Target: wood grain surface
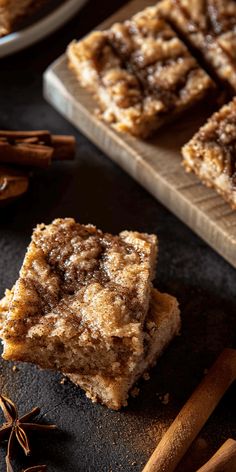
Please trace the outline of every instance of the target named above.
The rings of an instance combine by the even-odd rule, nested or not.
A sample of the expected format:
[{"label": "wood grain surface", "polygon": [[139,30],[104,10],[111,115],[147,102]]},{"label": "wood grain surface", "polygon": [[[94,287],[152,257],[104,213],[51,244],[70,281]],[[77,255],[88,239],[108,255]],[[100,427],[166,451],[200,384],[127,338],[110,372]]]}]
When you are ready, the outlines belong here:
[{"label": "wood grain surface", "polygon": [[[80,86],[73,72],[68,69],[66,56],[64,54],[48,68],[44,75],[44,96],[58,111],[79,129],[92,141],[170,210],[200,236],[230,263],[236,268],[236,214],[214,190],[207,188],[192,174],[187,174],[181,166],[181,147],[205,121],[214,108],[206,103],[187,111],[173,123],[164,127],[158,131],[153,139],[144,141],[125,134],[118,133],[97,118],[96,113],[97,104],[89,94]],[[107,27],[115,21],[124,19],[153,2],[142,0],[133,0],[99,27]]]}]

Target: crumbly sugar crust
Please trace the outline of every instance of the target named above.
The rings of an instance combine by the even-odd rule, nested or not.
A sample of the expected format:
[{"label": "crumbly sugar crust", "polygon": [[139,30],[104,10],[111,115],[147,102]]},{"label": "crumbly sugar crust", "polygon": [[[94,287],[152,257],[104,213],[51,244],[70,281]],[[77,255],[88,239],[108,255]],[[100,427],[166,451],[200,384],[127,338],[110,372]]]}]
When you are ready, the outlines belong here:
[{"label": "crumbly sugar crust", "polygon": [[213,82],[205,72],[200,68],[183,43],[167,23],[158,17],[156,7],[149,7],[122,23],[116,23],[107,31],[95,31],[79,42],[72,42],[69,46],[67,52],[70,67],[74,70],[81,84],[94,94],[100,105],[103,119],[114,126],[117,130],[128,132],[141,137],[146,137],[164,123],[172,118],[177,114],[199,101],[213,86]]},{"label": "crumbly sugar crust", "polygon": [[236,1],[234,0],[163,0],[158,7],[164,17],[171,21],[182,34],[188,42],[202,55],[211,70],[224,82],[229,85],[231,90],[236,91]]},{"label": "crumbly sugar crust", "polygon": [[0,301],[0,338],[1,336],[1,331],[3,327],[3,324],[7,316],[7,315],[9,308],[10,303],[14,289],[14,287],[13,286],[12,290],[6,289],[5,292],[4,296]]},{"label": "crumbly sugar crust", "polygon": [[182,149],[183,159],[183,163],[187,171],[194,171],[206,185],[213,187],[231,204],[232,208],[236,209],[236,97],[231,102],[224,106],[217,112],[212,115],[207,122]]},{"label": "crumbly sugar crust", "polygon": [[72,219],[55,219],[51,225],[38,225],[34,232],[20,272],[20,276],[15,285],[8,315],[3,328],[2,335],[4,343],[4,359],[33,362],[47,368],[54,368],[68,372],[93,373],[99,371],[104,371],[114,375],[125,370],[132,371],[143,350],[143,325],[149,306],[151,283],[155,269],[157,246],[156,236],[123,230],[117,237],[103,232],[90,225],[81,225]]}]

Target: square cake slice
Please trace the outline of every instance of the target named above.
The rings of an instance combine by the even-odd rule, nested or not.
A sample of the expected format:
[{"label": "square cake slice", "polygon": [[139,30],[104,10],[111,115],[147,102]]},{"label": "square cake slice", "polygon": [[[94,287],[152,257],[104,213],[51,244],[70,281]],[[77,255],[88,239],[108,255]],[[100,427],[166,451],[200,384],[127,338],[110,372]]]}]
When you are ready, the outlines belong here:
[{"label": "square cake slice", "polygon": [[207,122],[182,149],[183,159],[183,163],[187,171],[192,171],[208,186],[213,187],[231,204],[232,208],[236,209],[236,97],[229,104],[225,105],[217,112],[212,115]]},{"label": "square cake slice", "polygon": [[200,55],[209,69],[235,93],[236,89],[236,0],[165,0],[160,3],[159,8],[162,12],[165,18],[169,19],[185,39],[187,43],[193,47]]},{"label": "square cake slice", "polygon": [[0,0],[0,37],[8,34],[12,32],[18,25],[19,20],[33,13],[41,7],[45,0]]},{"label": "square cake slice", "polygon": [[102,118],[113,126],[116,130],[130,133],[136,136],[144,138],[150,135],[159,127],[173,118],[184,110],[194,105],[206,95],[214,86],[212,81],[205,71],[201,69],[186,47],[167,23],[158,17],[156,7],[150,7],[122,23],[116,23],[109,30],[93,32],[84,39],[70,44],[67,51],[69,65],[74,71],[81,85],[89,90],[94,95],[100,106]]},{"label": "square cake slice", "polygon": [[111,376],[133,371],[143,352],[143,326],[149,306],[151,285],[155,270],[157,250],[157,236],[128,231],[123,231],[117,236],[102,232],[91,225],[82,225],[69,218],[55,220],[49,225],[38,225],[34,232],[17,281],[14,287],[13,294],[8,313],[2,332],[4,350],[3,355],[4,359],[32,362],[46,368],[58,369],[69,373],[91,374],[104,372]]},{"label": "square cake slice", "polygon": [[161,293],[157,290],[153,288],[149,310],[144,327],[144,353],[142,357],[131,375],[123,375],[112,378],[108,376],[98,374],[93,376],[89,375],[77,375],[75,374],[69,375],[70,380],[85,390],[87,396],[94,402],[99,402],[112,409],[117,410],[126,405],[129,393],[136,381],[156,363],[157,359],[175,335],[179,333],[181,323],[178,305],[176,298],[165,293]]}]

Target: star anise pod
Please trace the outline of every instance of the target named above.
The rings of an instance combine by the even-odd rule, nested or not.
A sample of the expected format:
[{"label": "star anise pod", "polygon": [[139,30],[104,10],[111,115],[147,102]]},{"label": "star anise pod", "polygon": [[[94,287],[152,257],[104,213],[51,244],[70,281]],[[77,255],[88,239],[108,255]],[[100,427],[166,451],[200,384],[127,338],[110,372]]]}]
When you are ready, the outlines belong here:
[{"label": "star anise pod", "polygon": [[33,466],[28,468],[23,471],[24,472],[45,472],[46,470],[46,465],[40,465],[36,466]]},{"label": "star anise pod", "polygon": [[[13,469],[11,463],[14,441],[16,440],[19,444],[27,456],[31,453],[28,439],[27,435],[27,431],[33,430],[42,431],[48,430],[52,430],[56,429],[56,425],[45,425],[34,423],[30,423],[31,420],[40,413],[40,409],[37,407],[28,413],[23,416],[19,418],[18,411],[16,406],[11,400],[4,396],[0,394],[0,406],[3,412],[6,421],[0,429],[0,441],[8,439],[8,443],[6,459],[7,472],[13,472]],[[36,471],[45,470],[45,466],[35,466],[37,467],[27,469],[28,472],[31,470]]]}]

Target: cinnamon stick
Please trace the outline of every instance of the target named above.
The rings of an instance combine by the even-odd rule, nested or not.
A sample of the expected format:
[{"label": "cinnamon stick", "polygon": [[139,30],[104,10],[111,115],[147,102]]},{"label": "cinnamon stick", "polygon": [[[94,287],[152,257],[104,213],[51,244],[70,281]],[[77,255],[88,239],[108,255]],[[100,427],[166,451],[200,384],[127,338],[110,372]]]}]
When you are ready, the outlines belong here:
[{"label": "cinnamon stick", "polygon": [[74,158],[75,154],[76,144],[76,140],[74,136],[68,135],[52,135],[51,138],[51,144],[54,148],[54,152],[52,158],[56,160],[70,160]]},{"label": "cinnamon stick", "polygon": [[29,183],[28,175],[11,168],[5,167],[0,167],[0,202],[8,201],[19,196],[23,194],[27,191]]},{"label": "cinnamon stick", "polygon": [[35,136],[31,136],[33,137],[30,137],[22,139],[16,139],[15,141],[16,145],[18,143],[23,143],[38,144],[39,142],[39,138]]},{"label": "cinnamon stick", "polygon": [[225,349],[208,372],[207,374],[184,406],[159,443],[143,470],[143,472],[173,472],[193,441],[200,431],[226,391],[236,378],[236,350],[232,349]]},{"label": "cinnamon stick", "polygon": [[0,162],[20,165],[21,166],[46,167],[51,163],[51,159],[58,160],[69,160],[74,158],[75,153],[76,141],[73,136],[55,135],[51,135],[49,131],[44,130],[40,131],[0,131]]},{"label": "cinnamon stick", "polygon": [[218,450],[207,463],[202,466],[197,472],[232,472],[236,471],[236,441],[232,439],[228,439]]},{"label": "cinnamon stick", "polygon": [[46,167],[50,164],[53,153],[53,148],[44,145],[38,144],[33,144],[25,142],[18,143],[12,145],[7,142],[0,140],[0,162],[10,164],[17,164],[21,166],[27,166]]}]

